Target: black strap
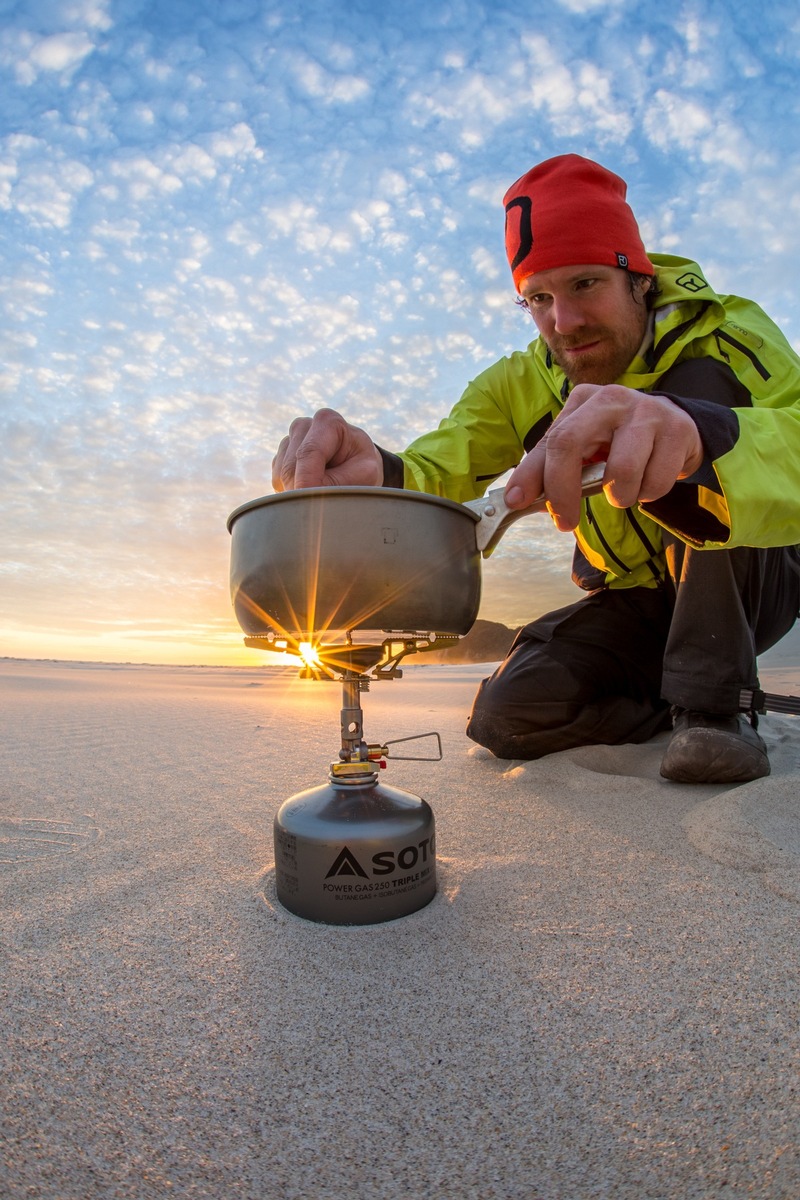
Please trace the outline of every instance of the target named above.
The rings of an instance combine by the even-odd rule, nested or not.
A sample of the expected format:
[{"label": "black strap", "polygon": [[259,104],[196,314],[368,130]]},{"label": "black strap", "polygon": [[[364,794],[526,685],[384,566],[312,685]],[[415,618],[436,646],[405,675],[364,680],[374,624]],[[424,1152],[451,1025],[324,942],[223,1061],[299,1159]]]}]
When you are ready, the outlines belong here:
[{"label": "black strap", "polygon": [[754,712],[763,714],[769,711],[794,715],[800,715],[800,697],[794,696],[786,696],[765,692],[760,689],[745,689],[740,692],[739,703],[740,712]]}]

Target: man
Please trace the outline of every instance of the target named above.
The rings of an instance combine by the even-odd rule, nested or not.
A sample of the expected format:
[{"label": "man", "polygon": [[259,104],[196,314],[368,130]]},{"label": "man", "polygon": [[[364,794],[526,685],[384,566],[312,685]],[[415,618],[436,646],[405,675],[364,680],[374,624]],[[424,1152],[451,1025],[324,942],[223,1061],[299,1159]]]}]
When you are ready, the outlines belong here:
[{"label": "man", "polygon": [[[293,423],[276,456],[272,477],[276,490],[300,486],[360,484],[411,488],[463,501],[482,494],[491,481],[513,467],[504,495],[510,508],[524,508],[543,492],[557,528],[576,532],[573,577],[590,595],[525,626],[498,670],[479,689],[466,732],[499,757],[531,759],[579,744],[641,742],[663,729],[673,728],[660,771],[665,778],[686,782],[738,782],[765,776],[771,768],[754,712],[740,712],[740,692],[758,687],[756,657],[788,632],[800,609],[800,494],[797,463],[800,444],[800,361],[774,323],[751,301],[715,294],[695,262],[646,252],[621,179],[592,161],[567,154],[541,163],[516,182],[505,197],[507,254],[520,301],[530,312],[540,335],[529,347],[495,364],[471,382],[445,422],[396,456],[374,445],[368,435],[328,409]],[[603,495],[581,500],[580,475],[584,462],[606,460]]]}]

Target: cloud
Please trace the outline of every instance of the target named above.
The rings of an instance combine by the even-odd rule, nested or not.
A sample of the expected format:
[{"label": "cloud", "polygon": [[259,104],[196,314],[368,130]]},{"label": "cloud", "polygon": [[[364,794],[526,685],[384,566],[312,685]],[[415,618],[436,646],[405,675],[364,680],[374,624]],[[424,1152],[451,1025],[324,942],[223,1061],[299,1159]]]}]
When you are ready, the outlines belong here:
[{"label": "cloud", "polygon": [[164,169],[149,157],[142,154],[135,154],[125,158],[119,158],[110,164],[110,175],[126,184],[129,197],[136,204],[151,197],[154,191],[160,193],[169,193],[174,192],[183,186],[183,180],[173,171]]},{"label": "cloud", "polygon": [[98,238],[111,240],[130,246],[141,236],[141,226],[139,221],[126,217],[114,222],[105,219],[98,222],[91,230],[92,235]]},{"label": "cloud", "polygon": [[42,315],[48,297],[52,296],[54,289],[53,283],[47,278],[20,272],[14,277],[5,277],[0,282],[0,287],[7,303],[7,311],[10,316],[13,310],[26,312],[30,315]]},{"label": "cloud", "polygon": [[[183,181],[202,182],[214,179],[217,173],[218,165],[215,158],[221,152],[213,146],[211,153],[195,143],[191,142],[179,146],[169,147],[164,150],[164,159],[169,167],[169,171]],[[223,157],[233,157],[226,153]],[[226,142],[226,146],[231,144]]]},{"label": "cloud", "polygon": [[327,70],[316,60],[301,54],[294,54],[291,59],[290,67],[301,89],[309,95],[327,105],[338,104],[352,104],[365,98],[371,91],[368,81],[362,76],[341,73],[337,74]]},{"label": "cloud", "polygon": [[458,135],[461,146],[473,149],[483,146],[494,127],[508,119],[518,103],[518,96],[512,80],[504,74],[494,78],[483,73],[472,70],[452,75],[448,73],[438,78],[434,86],[410,92],[406,105],[409,118],[414,125],[424,129],[437,122],[445,121],[458,127]]},{"label": "cloud", "polygon": [[498,262],[495,256],[487,251],[485,247],[477,247],[472,252],[471,258],[475,269],[479,276],[488,280],[493,280],[498,278],[501,274]]},{"label": "cloud", "polygon": [[51,149],[43,140],[24,135],[13,135],[4,139],[0,153],[0,207],[17,212],[35,224],[65,229],[69,224],[74,206],[80,194],[93,184],[94,174],[85,163],[69,157],[59,148]]},{"label": "cloud", "polygon": [[89,35],[84,31],[65,32],[39,37],[25,31],[11,31],[4,35],[0,44],[0,63],[13,68],[17,80],[22,86],[31,87],[43,72],[52,72],[60,75],[62,84],[66,87],[74,73],[95,48],[95,44]]},{"label": "cloud", "polygon": [[588,55],[582,58],[573,47],[566,46],[561,40],[536,32],[522,32],[518,39],[518,50],[506,53],[491,72],[472,69],[438,75],[434,85],[410,93],[408,104],[410,120],[425,129],[435,122],[445,121],[458,127],[459,146],[472,153],[486,146],[497,128],[534,119],[540,129],[542,116],[559,137],[592,135],[600,141],[622,142],[632,131],[632,119],[616,89],[620,72],[615,68],[602,68]]},{"label": "cloud", "polygon": [[531,81],[527,97],[534,109],[545,112],[560,136],[585,136],[589,131],[601,144],[607,140],[621,142],[630,134],[632,126],[631,114],[616,96],[615,84],[619,77],[618,70],[601,69],[594,61],[579,58],[565,60],[562,48],[540,34],[522,36],[521,44],[529,60],[526,72]]},{"label": "cloud", "polygon": [[252,156],[258,159],[262,157],[263,152],[258,149],[257,143],[252,131],[248,124],[244,122],[239,122],[228,130],[219,133],[212,136],[209,141],[209,148],[212,155],[218,158],[229,159]]},{"label": "cloud", "polygon": [[707,107],[701,103],[661,88],[655,92],[650,108],[645,117],[645,129],[654,144],[666,151],[674,146],[684,149],[695,148],[715,130],[716,122]]},{"label": "cloud", "polygon": [[[280,205],[270,205],[263,208],[259,225],[264,237],[273,242],[280,240],[293,247],[297,269],[305,269],[315,273],[349,252],[358,234],[368,237],[375,233],[371,222],[378,213],[385,217],[390,211],[388,204],[376,201],[370,209],[362,213],[341,214],[337,228],[324,220],[320,211],[316,206],[298,199],[292,199]],[[236,240],[241,244],[247,244],[247,235],[243,227],[239,225]],[[253,245],[261,243],[251,234]]]},{"label": "cloud", "polygon": [[582,16],[595,13],[602,10],[614,11],[624,4],[625,0],[557,0],[558,5],[573,15]]}]

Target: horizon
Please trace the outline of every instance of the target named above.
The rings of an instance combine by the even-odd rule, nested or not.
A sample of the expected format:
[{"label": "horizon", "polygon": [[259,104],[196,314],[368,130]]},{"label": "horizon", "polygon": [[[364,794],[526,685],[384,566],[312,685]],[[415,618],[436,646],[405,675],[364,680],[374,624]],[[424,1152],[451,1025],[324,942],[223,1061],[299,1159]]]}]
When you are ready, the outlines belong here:
[{"label": "horizon", "polygon": [[[190,662],[167,661],[97,660],[84,658],[66,659],[49,656],[21,656],[5,654],[0,655],[0,662],[47,663],[71,666],[108,667],[174,667],[180,669],[225,669],[250,670],[268,667],[279,670],[298,670],[302,664],[298,656],[291,656],[278,652],[254,651],[259,657],[251,661],[231,663],[194,661]],[[797,682],[791,687],[800,687],[800,624],[798,624],[778,643],[759,657],[759,665],[762,672],[789,672],[796,676]],[[431,666],[466,667],[478,665],[481,660],[447,663],[440,661],[426,661],[424,654],[416,658],[412,655],[403,663],[403,669],[420,666]]]}]

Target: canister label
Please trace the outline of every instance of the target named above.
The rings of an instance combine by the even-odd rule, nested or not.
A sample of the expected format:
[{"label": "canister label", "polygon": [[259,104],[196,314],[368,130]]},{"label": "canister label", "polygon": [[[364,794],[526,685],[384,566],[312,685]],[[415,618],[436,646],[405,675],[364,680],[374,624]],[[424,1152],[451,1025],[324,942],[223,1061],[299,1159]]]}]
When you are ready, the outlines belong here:
[{"label": "canister label", "polygon": [[361,924],[393,919],[422,907],[432,899],[436,888],[435,834],[432,822],[425,835],[412,842],[351,844],[310,842],[279,829],[275,833],[276,865],[276,882],[279,900],[293,912],[311,919],[342,924]]}]

